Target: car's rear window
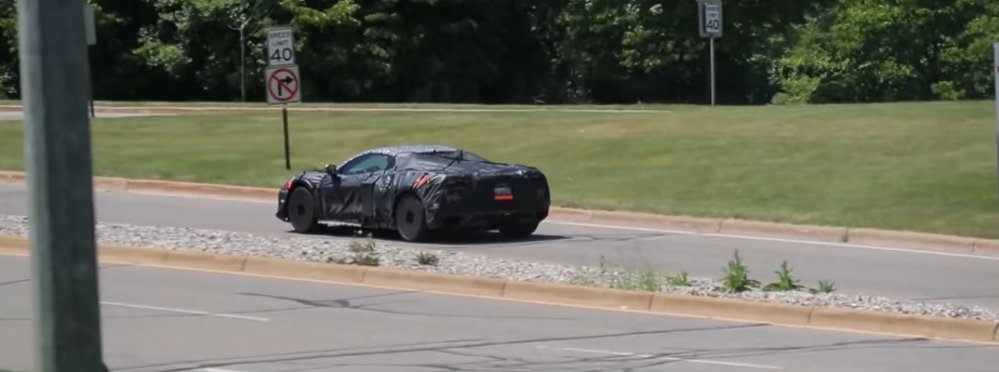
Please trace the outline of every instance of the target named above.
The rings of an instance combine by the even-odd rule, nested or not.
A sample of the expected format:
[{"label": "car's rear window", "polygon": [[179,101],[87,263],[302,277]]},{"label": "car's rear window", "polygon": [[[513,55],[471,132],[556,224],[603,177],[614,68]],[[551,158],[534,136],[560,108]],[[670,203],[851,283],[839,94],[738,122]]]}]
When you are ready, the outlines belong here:
[{"label": "car's rear window", "polygon": [[477,154],[466,151],[462,153],[455,151],[453,152],[421,153],[413,153],[401,155],[397,159],[397,166],[405,168],[425,168],[423,167],[433,168],[449,164],[460,157],[463,161],[477,161],[487,162],[487,159]]},{"label": "car's rear window", "polygon": [[441,152],[431,153],[411,154],[412,157],[419,160],[424,161],[448,163],[460,156],[461,159],[467,161],[489,161],[481,156],[471,152],[466,151],[462,152],[452,151],[454,152]]}]

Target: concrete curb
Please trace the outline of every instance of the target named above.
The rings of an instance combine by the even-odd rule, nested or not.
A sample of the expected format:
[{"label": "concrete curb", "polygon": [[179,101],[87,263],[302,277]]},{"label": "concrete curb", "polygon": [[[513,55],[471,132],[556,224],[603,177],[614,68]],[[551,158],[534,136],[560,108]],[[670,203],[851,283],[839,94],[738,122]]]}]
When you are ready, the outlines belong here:
[{"label": "concrete curb", "polygon": [[[899,314],[849,309],[812,307],[753,302],[740,300],[530,282],[509,281],[375,267],[352,266],[245,256],[223,255],[161,249],[99,245],[99,261],[107,263],[130,264],[313,281],[351,285],[365,285],[388,288],[549,304],[658,314],[831,330],[872,333],[991,344],[999,343],[999,322]],[[0,236],[0,255],[28,255],[28,241],[20,237]]]},{"label": "concrete curb", "polygon": [[[743,220],[660,215],[647,213],[614,211],[589,210],[573,208],[551,207],[550,217],[553,221],[590,224],[602,224],[655,229],[695,234],[714,234],[734,236],[801,240],[822,243],[846,243],[862,245],[891,246],[901,246],[906,248],[959,253],[984,253],[999,254],[999,240],[914,232],[856,228],[791,224]],[[202,195],[208,196],[250,198],[276,201],[277,188],[265,188],[184,182],[104,177],[94,177],[94,184],[97,189],[125,191],[131,190]],[[25,182],[24,172],[0,171],[0,182]]]}]

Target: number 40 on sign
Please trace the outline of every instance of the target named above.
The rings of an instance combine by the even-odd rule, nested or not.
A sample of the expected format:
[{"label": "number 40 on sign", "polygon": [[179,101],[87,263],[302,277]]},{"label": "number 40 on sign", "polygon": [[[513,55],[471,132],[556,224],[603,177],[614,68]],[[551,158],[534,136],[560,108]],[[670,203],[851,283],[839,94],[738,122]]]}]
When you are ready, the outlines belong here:
[{"label": "number 40 on sign", "polygon": [[288,27],[278,27],[269,29],[267,34],[268,56],[268,66],[283,66],[295,64],[295,57],[293,31]]}]

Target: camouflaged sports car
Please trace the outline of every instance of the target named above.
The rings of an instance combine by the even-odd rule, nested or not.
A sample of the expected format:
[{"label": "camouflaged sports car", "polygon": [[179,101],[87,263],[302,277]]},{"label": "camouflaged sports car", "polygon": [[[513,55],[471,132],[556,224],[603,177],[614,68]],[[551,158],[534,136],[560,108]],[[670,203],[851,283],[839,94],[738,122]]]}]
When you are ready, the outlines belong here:
[{"label": "camouflaged sports car", "polygon": [[498,230],[503,234],[515,237],[529,237],[549,214],[550,192],[546,176],[539,169],[530,166],[493,162],[471,152],[443,145],[405,145],[370,149],[355,155],[339,166],[328,165],[323,169],[304,171],[292,177],[279,191],[276,217],[291,224],[296,232],[311,233],[320,231],[324,225],[346,225],[369,229],[389,229],[397,231],[406,241],[424,241],[432,232],[466,230]]}]

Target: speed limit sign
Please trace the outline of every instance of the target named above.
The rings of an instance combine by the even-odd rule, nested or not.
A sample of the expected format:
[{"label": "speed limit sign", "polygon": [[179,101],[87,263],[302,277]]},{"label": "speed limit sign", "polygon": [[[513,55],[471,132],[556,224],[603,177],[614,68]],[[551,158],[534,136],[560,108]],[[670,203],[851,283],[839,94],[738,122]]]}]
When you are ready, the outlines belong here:
[{"label": "speed limit sign", "polygon": [[276,27],[268,30],[267,35],[267,44],[268,48],[267,55],[268,63],[269,67],[295,65],[295,56],[293,34],[292,29],[288,27]]},{"label": "speed limit sign", "polygon": [[704,0],[699,3],[699,15],[700,33],[702,37],[711,38],[721,38],[723,31],[723,18],[722,5],[720,0]]}]

